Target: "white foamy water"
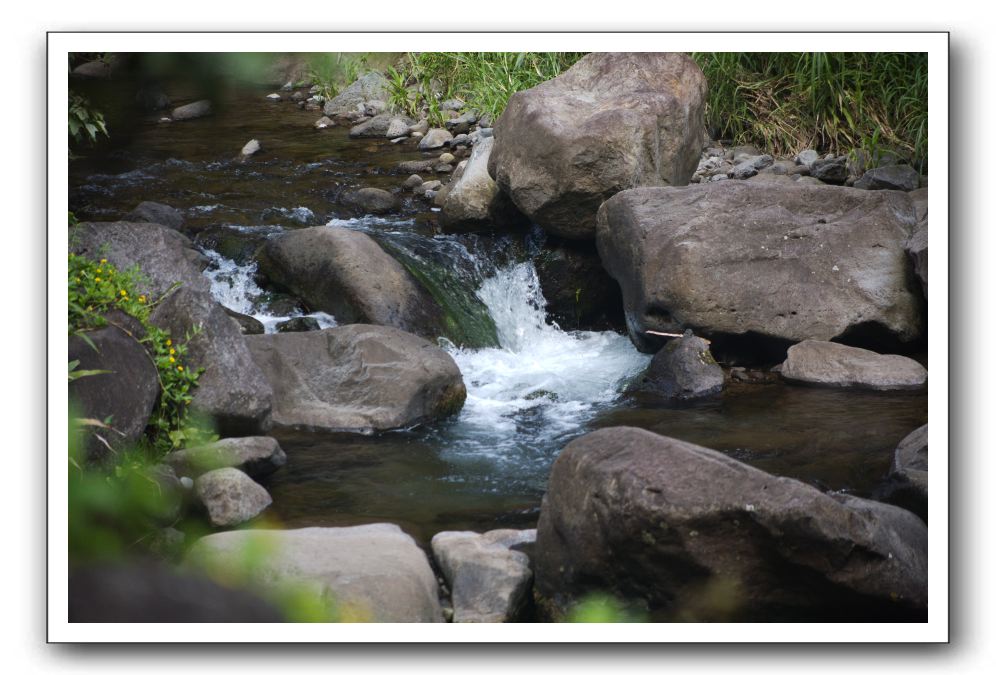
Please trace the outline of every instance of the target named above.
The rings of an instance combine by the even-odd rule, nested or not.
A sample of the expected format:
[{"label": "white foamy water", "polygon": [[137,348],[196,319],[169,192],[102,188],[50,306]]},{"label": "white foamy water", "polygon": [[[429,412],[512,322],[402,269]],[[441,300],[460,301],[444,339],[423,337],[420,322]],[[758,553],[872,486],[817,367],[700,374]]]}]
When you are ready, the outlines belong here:
[{"label": "white foamy water", "polygon": [[461,370],[469,394],[463,410],[446,435],[454,436],[446,452],[452,456],[483,456],[517,465],[549,462],[565,441],[580,433],[597,411],[617,400],[625,384],[645,368],[650,358],[638,352],[626,337],[612,332],[567,332],[545,322],[545,303],[533,263],[529,262],[507,267],[485,281],[477,293],[495,321],[501,347],[478,349],[448,348]]}]

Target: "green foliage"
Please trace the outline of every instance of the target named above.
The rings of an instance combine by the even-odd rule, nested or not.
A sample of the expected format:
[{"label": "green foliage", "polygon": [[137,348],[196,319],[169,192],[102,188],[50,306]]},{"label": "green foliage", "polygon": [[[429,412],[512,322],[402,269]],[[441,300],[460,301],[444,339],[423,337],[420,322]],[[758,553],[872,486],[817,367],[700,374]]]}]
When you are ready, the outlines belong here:
[{"label": "green foliage", "polygon": [[574,623],[630,623],[647,621],[644,613],[628,607],[610,595],[598,593],[593,593],[580,600],[569,612],[565,620]]},{"label": "green foliage", "polygon": [[92,108],[88,100],[80,95],[70,92],[69,98],[68,121],[68,129],[70,138],[77,144],[81,143],[85,140],[92,144],[96,143],[98,136],[102,133],[106,138],[108,134],[103,115],[100,111]]},{"label": "green foliage", "polygon": [[310,56],[309,73],[309,78],[312,84],[319,86],[317,94],[326,99],[333,98],[345,87],[357,79],[359,75],[368,70],[368,56],[364,54],[332,53],[317,53]]},{"label": "green foliage", "polygon": [[722,138],[738,143],[755,143],[772,153],[791,154],[810,147],[823,152],[845,153],[857,148],[871,149],[872,167],[884,147],[890,147],[924,171],[927,163],[927,53],[877,53],[872,52],[816,53],[693,53],[709,80],[708,123]]},{"label": "green foliage", "polygon": [[[149,316],[156,303],[153,299],[138,291],[144,281],[137,266],[125,271],[119,271],[105,259],[96,261],[70,253],[68,259],[68,305],[70,333],[88,340],[85,332],[107,325],[106,314],[113,310],[119,310],[137,319],[144,330],[145,336],[132,336],[143,345],[157,369],[161,391],[157,407],[150,419],[148,434],[151,448],[160,454],[181,445],[195,432],[187,423],[187,410],[192,398],[192,393],[202,370],[186,364],[187,344],[191,336],[174,341],[168,332],[150,323]],[[69,379],[73,379],[72,367]],[[127,327],[118,326],[127,332]]]}]

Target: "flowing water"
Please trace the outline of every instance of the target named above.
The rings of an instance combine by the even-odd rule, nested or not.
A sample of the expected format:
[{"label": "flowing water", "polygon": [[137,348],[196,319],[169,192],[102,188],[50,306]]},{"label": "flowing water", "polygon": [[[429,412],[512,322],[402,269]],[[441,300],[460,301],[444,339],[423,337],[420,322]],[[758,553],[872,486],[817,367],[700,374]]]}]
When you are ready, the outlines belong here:
[{"label": "flowing water", "polygon": [[[398,161],[422,157],[414,146],[375,140],[350,140],[343,128],[317,132],[310,127],[320,114],[262,100],[263,92],[238,93],[212,118],[160,125],[152,115],[127,134],[118,134],[115,149],[71,163],[70,204],[82,220],[121,219],[142,200],[165,202],[184,211],[187,232],[211,261],[205,272],[217,301],[237,311],[257,317],[270,332],[280,320],[309,313],[259,285],[252,253],[263,241],[290,229],[311,226],[345,227],[366,231],[419,278],[466,330],[462,346],[441,342],[459,365],[469,393],[463,411],[453,419],[407,431],[368,437],[292,433],[279,436],[289,462],[266,483],[274,499],[273,514],[289,527],[386,521],[398,523],[424,543],[438,530],[534,526],[552,462],[567,442],[593,428],[616,425],[638,426],[717,449],[772,473],[795,477],[826,489],[870,495],[884,477],[897,441],[927,420],[926,395],[840,392],[772,384],[734,384],[716,399],[692,405],[668,406],[623,393],[628,381],[639,374],[650,358],[635,351],[627,337],[610,332],[566,332],[547,320],[542,292],[530,257],[538,243],[528,235],[499,238],[445,235],[437,230],[433,210],[416,198],[405,196],[400,213],[390,217],[359,216],[335,204],[340,191],[357,185],[395,189],[406,176],[391,173]],[[259,138],[265,152],[244,163],[233,158],[248,139]],[[323,327],[335,325],[335,317],[311,312]]]}]

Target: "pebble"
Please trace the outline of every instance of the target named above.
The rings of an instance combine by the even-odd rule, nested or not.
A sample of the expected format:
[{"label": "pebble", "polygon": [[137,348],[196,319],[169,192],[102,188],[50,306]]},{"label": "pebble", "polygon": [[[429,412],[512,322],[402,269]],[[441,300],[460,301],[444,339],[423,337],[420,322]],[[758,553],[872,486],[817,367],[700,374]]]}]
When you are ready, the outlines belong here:
[{"label": "pebble", "polygon": [[282,98],[279,94],[275,93],[271,93],[266,96],[266,98],[272,101],[278,101],[282,100]]}]

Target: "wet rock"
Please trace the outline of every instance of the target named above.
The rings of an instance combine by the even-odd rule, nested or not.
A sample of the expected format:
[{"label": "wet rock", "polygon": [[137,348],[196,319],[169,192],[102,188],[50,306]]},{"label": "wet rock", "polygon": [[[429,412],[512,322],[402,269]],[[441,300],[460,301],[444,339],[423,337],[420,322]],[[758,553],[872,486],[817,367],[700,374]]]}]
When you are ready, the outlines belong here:
[{"label": "wet rock", "polygon": [[471,231],[481,228],[485,228],[493,224],[491,206],[499,189],[488,173],[488,159],[493,147],[493,139],[486,139],[475,146],[470,159],[465,166],[458,179],[454,181],[440,212],[440,224],[447,230]]},{"label": "wet rock", "polygon": [[280,94],[276,93],[269,93],[265,98],[272,102],[278,102],[282,100],[282,98]]},{"label": "wet rock", "polygon": [[544,299],[547,299],[546,313],[565,330],[597,330],[616,329],[624,327],[621,292],[618,283],[610,277],[602,265],[597,252],[591,242],[564,240],[550,237],[534,260]]},{"label": "wet rock", "polygon": [[525,603],[532,578],[528,555],[510,548],[515,545],[535,542],[536,530],[507,530],[494,530],[481,534],[470,532],[440,532],[433,537],[431,543],[433,554],[452,592],[453,623],[500,623],[514,620]]},{"label": "wet rock", "polygon": [[441,163],[450,164],[454,163],[456,159],[454,155],[450,153],[444,153],[439,156],[438,161]]},{"label": "wet rock", "polygon": [[649,392],[668,399],[686,400],[706,397],[721,393],[724,382],[723,371],[711,355],[708,342],[687,331],[682,337],[670,340],[653,358],[638,387],[642,391]]},{"label": "wet rock", "polygon": [[229,467],[238,469],[252,477],[269,475],[286,464],[286,455],[275,438],[259,436],[252,437],[227,438],[208,445],[175,450],[166,455],[165,460],[179,475],[196,477],[209,471]]},{"label": "wet rock", "polygon": [[254,357],[269,379],[275,391],[274,423],[277,427],[317,431],[371,432],[406,428],[456,413],[462,407],[466,392],[459,369],[449,355],[425,340],[393,328],[358,324],[311,332],[254,336],[247,338]]},{"label": "wet rock", "polygon": [[436,173],[449,173],[453,171],[453,168],[450,164],[441,162],[434,165],[433,170]]},{"label": "wet rock", "polygon": [[282,322],[276,325],[276,331],[280,333],[295,332],[303,332],[320,330],[321,328],[318,322],[315,318],[307,316],[300,316]]},{"label": "wet rock", "polygon": [[832,185],[843,185],[849,176],[849,171],[846,157],[843,156],[839,157],[818,160],[810,164],[810,175],[815,178]]},{"label": "wet rock", "polygon": [[409,128],[409,132],[412,134],[421,134],[423,137],[429,130],[429,125],[428,120],[422,118],[418,123],[412,124]]},{"label": "wet rock", "polygon": [[876,167],[867,171],[854,184],[854,188],[873,190],[900,190],[908,192],[919,188],[920,177],[917,171],[910,166],[902,165]]},{"label": "wet rock", "polygon": [[444,334],[441,310],[431,296],[404,267],[387,253],[369,235],[353,230],[320,226],[293,231],[269,240],[260,252],[259,269],[273,282],[288,289],[304,300],[311,308],[331,314],[341,323],[369,323],[394,327],[433,339]]},{"label": "wet rock", "polygon": [[261,150],[261,146],[258,140],[252,139],[244,145],[240,152],[240,156],[244,159],[253,156]]},{"label": "wet rock", "polygon": [[357,110],[357,107],[370,100],[384,100],[388,99],[389,84],[386,78],[378,72],[369,72],[360,77],[333,98],[325,102],[323,109],[324,114],[330,117],[341,116],[348,112]]},{"label": "wet rock", "polygon": [[747,157],[735,165],[728,174],[730,178],[737,179],[744,179],[749,178],[755,175],[762,169],[773,164],[773,158],[769,155],[758,155],[760,156]]},{"label": "wet rock", "polygon": [[887,485],[882,496],[882,500],[910,510],[927,522],[928,490],[928,427],[925,425],[908,434],[897,446],[890,469]]},{"label": "wet rock", "polygon": [[200,100],[175,108],[171,114],[171,118],[175,121],[195,119],[212,114],[212,106],[210,100]]},{"label": "wet rock", "polygon": [[780,361],[789,343],[808,339],[827,340],[846,337],[853,344],[896,344],[912,342],[921,335],[923,320],[918,300],[908,285],[908,263],[903,246],[914,223],[914,209],[907,195],[897,192],[800,185],[801,179],[791,186],[736,180],[677,188],[639,188],[618,194],[606,202],[598,213],[598,250],[605,268],[621,285],[630,337],[642,351],[654,352],[661,342],[650,338],[644,331],[681,332],[688,326],[713,342],[713,353],[719,357],[717,339],[723,338],[723,349],[740,353],[745,358],[771,347],[770,362]]},{"label": "wet rock", "polygon": [[408,127],[412,122],[411,118],[384,113],[376,116],[351,128],[348,135],[352,138],[395,138],[407,134]]},{"label": "wet rock", "polygon": [[408,160],[398,163],[397,170],[402,173],[421,173],[431,171],[437,162],[433,159],[427,160]]},{"label": "wet rock", "polygon": [[407,178],[402,185],[403,188],[407,190],[413,190],[419,186],[424,182],[421,176],[417,174],[413,174]]},{"label": "wet rock", "polygon": [[718,621],[925,618],[927,603],[927,530],[920,518],[900,508],[840,494],[826,494],[799,481],[773,476],[709,449],[630,427],[604,428],[571,442],[554,463],[539,520],[535,558],[535,592],[540,606],[555,617],[562,616],[578,599],[598,590],[648,608],[656,619]]},{"label": "wet rock", "polygon": [[897,355],[883,355],[867,350],[831,342],[806,340],[789,348],[787,358],[782,367],[781,376],[791,382],[831,387],[879,390],[910,390],[921,389],[926,385],[927,371],[917,362],[909,358]]},{"label": "wet rock", "polygon": [[314,123],[314,127],[317,129],[323,129],[330,128],[336,126],[336,123],[332,119],[327,116],[323,116]]},{"label": "wet rock", "polygon": [[595,235],[595,215],[601,203],[619,191],[642,185],[686,185],[692,176],[707,138],[704,123],[706,79],[691,57],[676,53],[591,53],[560,76],[513,95],[495,127],[496,144],[489,161],[490,174],[524,214],[553,235],[575,239],[592,239]]},{"label": "wet rock", "polygon": [[351,191],[344,193],[340,199],[342,204],[357,209],[362,213],[377,214],[384,214],[396,210],[400,206],[397,200],[391,193],[382,189],[369,187]]},{"label": "wet rock", "polygon": [[70,72],[73,77],[88,79],[110,79],[113,71],[112,64],[108,61],[97,59],[99,60],[88,61],[77,66]]},{"label": "wet rock", "polygon": [[226,307],[222,306],[225,313],[235,321],[239,328],[240,332],[244,335],[262,334],[266,331],[264,325],[256,319],[250,316],[237,312]]},{"label": "wet rock", "polygon": [[437,149],[443,147],[446,142],[452,139],[452,134],[447,130],[438,128],[434,128],[426,132],[424,137],[420,141],[418,147],[422,151]]},{"label": "wet rock", "polygon": [[85,437],[85,455],[89,461],[99,461],[117,450],[130,448],[143,434],[160,392],[158,372],[149,354],[139,340],[144,338],[144,331],[138,321],[120,312],[115,311],[107,315],[108,326],[84,333],[87,339],[74,335],[69,337],[68,362],[78,361],[75,371],[105,371],[70,381],[68,387],[69,399],[77,416],[102,422],[109,419],[109,429],[88,426],[82,427]]},{"label": "wet rock", "polygon": [[918,221],[905,245],[905,249],[912,264],[914,273],[920,283],[925,299],[927,296],[928,264],[928,226],[927,203],[927,189],[923,188],[910,193],[914,200],[917,210]]},{"label": "wet rock", "polygon": [[175,230],[182,230],[185,220],[183,214],[178,210],[170,206],[155,202],[143,201],[126,217],[126,221],[156,223]]},{"label": "wet rock", "polygon": [[243,472],[230,467],[213,470],[203,474],[194,481],[195,494],[206,509],[210,523],[216,527],[231,527],[245,523],[257,517],[273,502],[267,491]]},{"label": "wet rock", "polygon": [[437,191],[442,185],[441,181],[437,180],[432,180],[430,181],[425,181],[416,186],[413,190],[416,194],[424,194],[429,191]]},{"label": "wet rock", "polygon": [[425,555],[411,537],[392,524],[374,524],[354,527],[256,531],[248,530],[219,533],[202,538],[192,546],[186,560],[187,566],[204,568],[222,576],[228,570],[235,574],[246,566],[242,561],[246,549],[269,551],[252,572],[251,584],[263,590],[278,590],[287,586],[309,590],[311,596],[321,599],[345,621],[402,622],[443,622],[437,583]]}]

